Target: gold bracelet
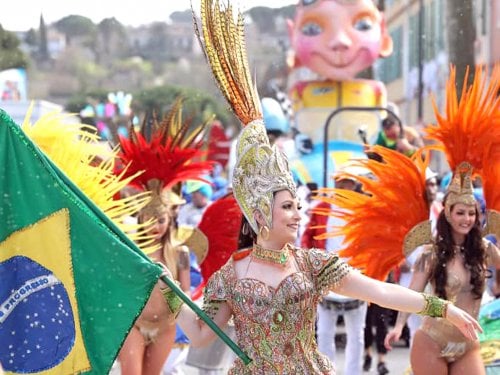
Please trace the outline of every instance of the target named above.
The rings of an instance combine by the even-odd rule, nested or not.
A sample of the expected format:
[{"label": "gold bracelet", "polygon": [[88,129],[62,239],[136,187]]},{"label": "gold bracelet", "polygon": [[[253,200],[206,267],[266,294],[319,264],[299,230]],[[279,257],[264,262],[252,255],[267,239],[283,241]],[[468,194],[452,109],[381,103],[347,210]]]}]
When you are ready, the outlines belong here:
[{"label": "gold bracelet", "polygon": [[419,315],[424,315],[432,317],[439,317],[446,318],[448,305],[450,302],[442,299],[436,296],[430,295],[425,293],[421,293],[425,300],[425,305],[422,311],[418,312]]},{"label": "gold bracelet", "polygon": [[169,286],[168,288],[160,289],[163,295],[168,307],[170,311],[174,316],[175,319],[180,312],[180,311],[184,302],[182,300]]}]

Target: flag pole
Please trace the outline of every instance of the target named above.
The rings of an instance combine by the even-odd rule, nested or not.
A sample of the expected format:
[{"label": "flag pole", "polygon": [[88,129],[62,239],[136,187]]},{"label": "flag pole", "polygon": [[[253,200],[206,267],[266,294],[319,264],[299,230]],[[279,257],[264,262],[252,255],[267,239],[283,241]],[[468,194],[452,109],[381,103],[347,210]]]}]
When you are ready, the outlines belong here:
[{"label": "flag pole", "polygon": [[190,309],[194,311],[198,316],[201,319],[229,346],[238,357],[242,360],[245,365],[248,365],[252,361],[247,354],[243,352],[239,346],[233,341],[227,335],[221,328],[217,326],[213,320],[183,292],[177,285],[173,280],[165,276],[160,276],[161,280],[168,285],[168,287],[188,305]]}]

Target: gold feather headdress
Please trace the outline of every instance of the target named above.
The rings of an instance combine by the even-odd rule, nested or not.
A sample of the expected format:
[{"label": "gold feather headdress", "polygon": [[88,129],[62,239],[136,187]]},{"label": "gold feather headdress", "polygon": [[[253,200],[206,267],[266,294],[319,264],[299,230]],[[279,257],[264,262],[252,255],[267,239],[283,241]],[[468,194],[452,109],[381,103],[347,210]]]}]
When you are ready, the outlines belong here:
[{"label": "gold feather headdress", "polygon": [[264,216],[267,226],[271,227],[272,223],[273,192],[287,189],[295,196],[296,190],[286,157],[275,146],[271,146],[267,137],[259,97],[250,75],[244,37],[244,23],[242,15],[239,11],[235,20],[232,7],[230,3],[223,8],[218,0],[201,0],[201,32],[193,9],[195,31],[220,90],[244,126],[238,140],[237,149],[237,160],[233,175],[233,187],[234,195],[243,213],[254,231],[258,233],[258,226],[254,216],[255,211],[260,211]]}]

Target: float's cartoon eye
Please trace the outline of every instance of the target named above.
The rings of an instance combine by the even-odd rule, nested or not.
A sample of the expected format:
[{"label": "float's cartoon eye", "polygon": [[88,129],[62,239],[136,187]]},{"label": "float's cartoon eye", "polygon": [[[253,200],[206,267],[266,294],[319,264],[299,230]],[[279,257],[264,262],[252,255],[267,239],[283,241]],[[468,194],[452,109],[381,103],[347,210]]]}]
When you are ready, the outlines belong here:
[{"label": "float's cartoon eye", "polygon": [[368,17],[363,17],[355,22],[353,28],[359,31],[367,31],[372,29],[374,23],[372,19]]},{"label": "float's cartoon eye", "polygon": [[309,22],[302,26],[301,31],[303,35],[310,36],[316,36],[320,34],[323,31],[320,25],[316,24],[318,23]]}]

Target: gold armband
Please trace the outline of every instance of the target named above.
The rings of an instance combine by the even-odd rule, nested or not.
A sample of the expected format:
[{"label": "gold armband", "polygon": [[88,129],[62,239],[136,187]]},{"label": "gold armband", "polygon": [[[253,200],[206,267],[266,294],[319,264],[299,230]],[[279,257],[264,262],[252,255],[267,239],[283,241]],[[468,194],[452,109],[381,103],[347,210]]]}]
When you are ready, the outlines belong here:
[{"label": "gold armband", "polygon": [[421,293],[425,300],[425,305],[422,311],[418,312],[419,315],[424,315],[432,317],[437,317],[446,318],[448,304],[451,302],[442,299],[436,296],[431,295],[423,293]]},{"label": "gold armband", "polygon": [[169,309],[173,315],[175,319],[179,313],[184,302],[182,300],[171,288],[167,287],[163,289],[160,289],[163,295]]}]

